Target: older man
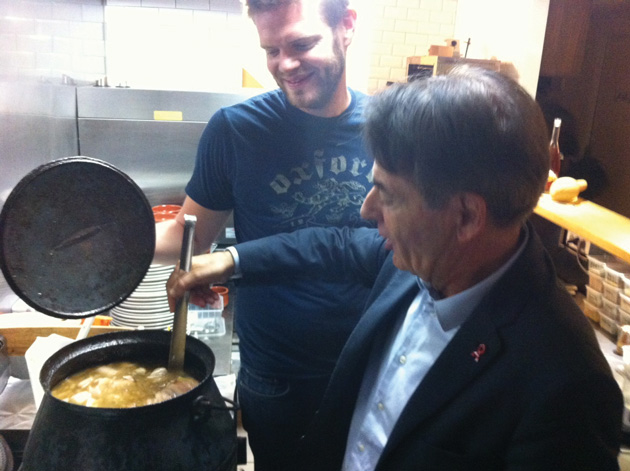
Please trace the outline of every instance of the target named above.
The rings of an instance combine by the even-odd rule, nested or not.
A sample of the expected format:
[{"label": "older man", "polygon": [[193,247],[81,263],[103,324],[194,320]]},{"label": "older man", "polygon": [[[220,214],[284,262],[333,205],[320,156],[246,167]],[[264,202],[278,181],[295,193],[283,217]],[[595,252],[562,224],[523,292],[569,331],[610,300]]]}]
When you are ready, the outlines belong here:
[{"label": "older man", "polygon": [[[354,277],[374,284],[363,315],[342,352],[319,411],[303,441],[301,469],[358,471],[453,470],[617,470],[623,399],[587,320],[558,281],[549,257],[528,220],[544,187],[548,171],[547,133],[542,114],[533,99],[516,82],[487,70],[460,68],[450,74],[392,87],[373,99],[367,116],[366,137],[374,158],[374,186],[362,206],[362,216],[377,222],[379,235],[373,230],[306,230],[235,247],[243,276],[252,281],[263,278],[271,270],[280,270],[289,276]],[[235,267],[229,253],[212,260],[197,259],[191,274],[175,273],[169,283],[169,294],[176,299],[182,290],[228,276]]]}]

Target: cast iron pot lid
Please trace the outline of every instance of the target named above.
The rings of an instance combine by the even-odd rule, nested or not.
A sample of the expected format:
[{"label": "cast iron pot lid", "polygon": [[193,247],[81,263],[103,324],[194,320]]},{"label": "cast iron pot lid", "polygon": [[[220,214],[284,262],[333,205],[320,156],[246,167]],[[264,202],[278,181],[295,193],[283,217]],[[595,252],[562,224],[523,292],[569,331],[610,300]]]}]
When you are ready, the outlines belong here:
[{"label": "cast iron pot lid", "polygon": [[155,224],[152,210],[142,190],[125,174],[107,162],[83,156],[54,160],[37,168],[24,177],[11,192],[0,214],[0,266],[8,284],[17,295],[37,311],[61,318],[83,318],[106,311],[120,303],[131,294],[143,279],[153,259],[155,240]]}]

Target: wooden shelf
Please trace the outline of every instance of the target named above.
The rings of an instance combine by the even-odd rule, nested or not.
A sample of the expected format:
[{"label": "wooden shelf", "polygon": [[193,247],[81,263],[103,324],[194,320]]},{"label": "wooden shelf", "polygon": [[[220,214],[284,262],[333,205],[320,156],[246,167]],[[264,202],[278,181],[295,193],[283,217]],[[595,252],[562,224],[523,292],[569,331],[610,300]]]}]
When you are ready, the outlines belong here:
[{"label": "wooden shelf", "polygon": [[589,241],[603,250],[625,261],[630,263],[630,219],[589,201],[580,199],[575,203],[559,203],[551,200],[549,194],[544,193],[541,197],[536,208],[535,213],[557,225],[564,228]]}]

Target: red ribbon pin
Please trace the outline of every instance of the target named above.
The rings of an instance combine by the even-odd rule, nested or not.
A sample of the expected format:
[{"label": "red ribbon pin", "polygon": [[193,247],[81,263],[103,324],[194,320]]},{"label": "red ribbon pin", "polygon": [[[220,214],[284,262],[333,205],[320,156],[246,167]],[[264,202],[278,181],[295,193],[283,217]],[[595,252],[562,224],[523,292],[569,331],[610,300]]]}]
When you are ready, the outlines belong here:
[{"label": "red ribbon pin", "polygon": [[474,350],[471,354],[474,358],[475,362],[479,362],[480,357],[485,353],[486,349],[486,348],[485,344],[480,344],[475,351]]}]

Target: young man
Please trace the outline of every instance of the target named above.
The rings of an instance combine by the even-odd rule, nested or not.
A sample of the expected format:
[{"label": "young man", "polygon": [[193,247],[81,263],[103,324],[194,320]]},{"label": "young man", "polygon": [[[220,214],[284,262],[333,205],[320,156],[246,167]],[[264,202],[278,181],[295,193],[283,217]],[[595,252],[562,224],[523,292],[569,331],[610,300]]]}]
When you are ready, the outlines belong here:
[{"label": "young man", "polygon": [[[623,398],[587,319],[558,281],[551,261],[531,225],[526,222],[544,187],[548,172],[547,133],[542,113],[533,99],[517,84],[495,72],[462,68],[445,75],[393,86],[371,100],[366,125],[367,144],[374,156],[374,186],[362,206],[362,216],[377,222],[379,229],[308,229],[235,246],[243,279],[262,280],[267,276],[356,277],[374,285],[363,315],[344,348],[321,405],[303,441],[301,469],[317,471],[568,470],[617,471]],[[230,276],[235,266],[230,253],[209,258],[197,257],[190,273],[174,273],[168,284],[171,302],[192,286],[200,288],[194,294],[205,298],[204,284]]]},{"label": "young man", "polygon": [[[361,226],[360,207],[371,186],[371,160],[365,151],[360,132],[365,95],[347,88],[345,66],[346,52],[354,33],[356,15],[345,0],[249,0],[249,13],[258,31],[261,46],[267,55],[267,66],[281,89],[257,96],[238,105],[220,110],[211,119],[201,139],[194,173],[186,189],[187,196],[177,221],[158,224],[156,261],[174,263],[178,257],[183,233],[183,214],[197,215],[195,236],[197,253],[207,250],[233,211],[237,241],[241,242],[312,226]],[[237,286],[235,324],[240,343],[241,366],[237,383],[237,392],[257,471],[294,469],[296,460],[289,452],[303,433],[320,400],[339,353],[361,312],[369,288],[352,280],[285,280],[281,284],[271,279],[263,285],[252,285],[245,280]]]}]

